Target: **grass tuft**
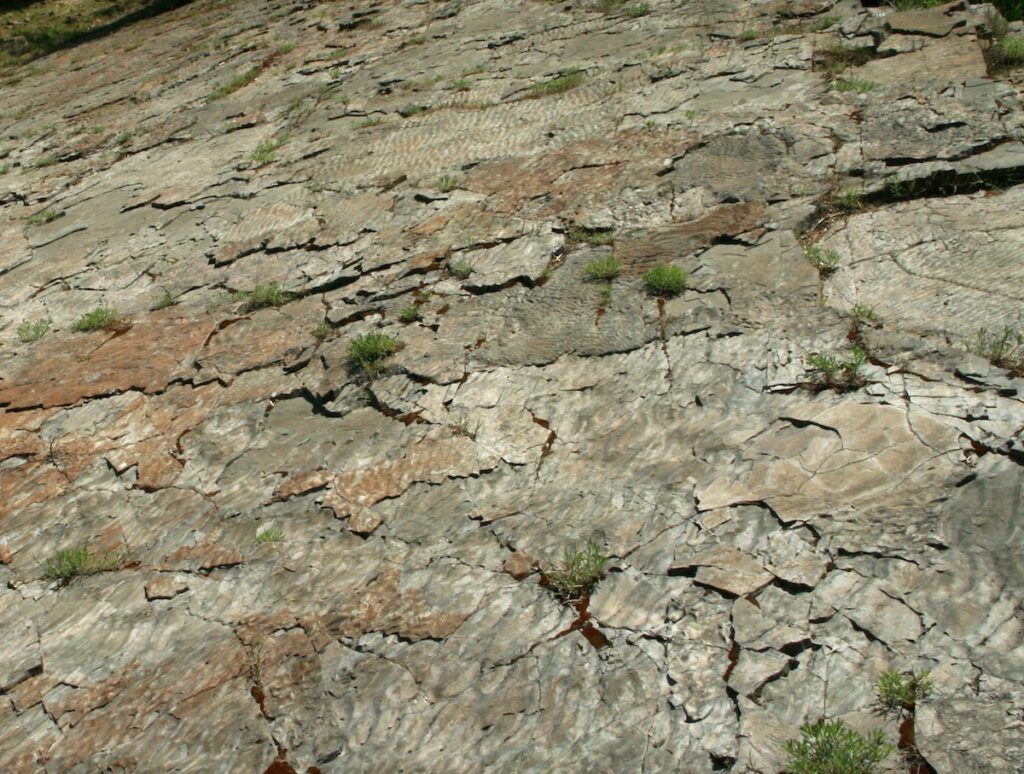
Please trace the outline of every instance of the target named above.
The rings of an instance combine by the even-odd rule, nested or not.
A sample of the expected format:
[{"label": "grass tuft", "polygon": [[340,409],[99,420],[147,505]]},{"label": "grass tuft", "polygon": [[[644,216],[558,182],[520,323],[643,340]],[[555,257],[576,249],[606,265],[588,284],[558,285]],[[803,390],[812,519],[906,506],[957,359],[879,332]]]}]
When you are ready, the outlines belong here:
[{"label": "grass tuft", "polygon": [[868,360],[867,353],[859,346],[855,345],[852,349],[851,357],[846,360],[840,360],[833,356],[814,354],[807,357],[806,364],[817,382],[827,387],[842,391],[860,388],[865,382],[861,370]]},{"label": "grass tuft", "polygon": [[282,541],[285,536],[283,531],[275,529],[266,529],[259,532],[256,537],[256,544],[262,544]]},{"label": "grass tuft", "polygon": [[539,97],[560,94],[577,87],[582,84],[584,77],[584,71],[578,68],[572,68],[560,76],[548,81],[533,84],[530,88],[532,96]]},{"label": "grass tuft", "polygon": [[669,264],[665,264],[654,268],[644,273],[643,278],[644,283],[649,293],[659,296],[675,296],[682,292],[687,286],[687,273],[679,267]]},{"label": "grass tuft", "polygon": [[25,220],[28,225],[40,225],[52,222],[63,215],[64,213],[58,210],[50,208],[31,215]]},{"label": "grass tuft", "polygon": [[550,570],[545,573],[548,583],[563,599],[570,600],[578,599],[589,593],[603,576],[608,558],[598,544],[591,540],[582,548],[565,548],[562,560],[559,566]]},{"label": "grass tuft", "polygon": [[383,368],[384,362],[393,355],[397,348],[397,342],[395,338],[386,334],[378,332],[374,332],[355,338],[349,342],[348,354],[350,364],[371,376],[377,375]]},{"label": "grass tuft", "polygon": [[466,261],[460,260],[458,261],[450,261],[447,265],[447,271],[453,276],[459,279],[464,280],[468,278],[473,272],[473,267]]},{"label": "grass tuft", "polygon": [[609,281],[619,276],[622,266],[621,262],[613,256],[608,256],[604,257],[596,258],[587,263],[584,268],[584,275],[588,280],[597,281]]},{"label": "grass tuft", "polygon": [[231,300],[238,302],[244,302],[244,311],[252,311],[263,308],[280,306],[290,300],[291,295],[282,290],[278,282],[274,282],[258,285],[251,291],[239,291],[231,295]]},{"label": "grass tuft", "polygon": [[130,322],[119,313],[116,309],[108,307],[99,307],[86,313],[73,324],[71,330],[75,332],[89,332],[99,330],[103,330],[111,332],[122,332],[131,327]]},{"label": "grass tuft", "polygon": [[42,339],[48,331],[52,322],[48,319],[43,319],[32,322],[24,321],[16,328],[16,334],[21,342],[26,343],[31,343]]},{"label": "grass tuft", "polygon": [[1024,376],[1024,334],[1009,326],[1005,326],[1001,332],[990,332],[986,327],[978,330],[973,341],[969,342],[968,349],[972,352],[984,358],[997,367],[1005,369],[1017,376]]},{"label": "grass tuft", "polygon": [[114,551],[107,551],[101,555],[91,553],[86,545],[76,548],[59,550],[54,557],[45,561],[43,565],[44,580],[57,581],[62,585],[66,585],[75,577],[100,573],[120,569],[131,562],[131,553],[127,547]]},{"label": "grass tuft", "polygon": [[932,690],[932,685],[928,678],[929,674],[927,670],[903,674],[894,670],[890,670],[882,674],[879,678],[876,689],[878,702],[883,712],[888,713],[905,711],[913,712],[918,702],[927,698]]}]

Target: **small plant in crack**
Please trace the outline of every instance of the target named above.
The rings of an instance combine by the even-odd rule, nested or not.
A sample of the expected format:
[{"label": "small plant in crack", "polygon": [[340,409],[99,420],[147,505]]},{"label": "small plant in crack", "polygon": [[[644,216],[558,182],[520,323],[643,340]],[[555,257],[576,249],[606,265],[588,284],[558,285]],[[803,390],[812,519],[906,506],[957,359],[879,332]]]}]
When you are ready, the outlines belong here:
[{"label": "small plant in crack", "polygon": [[584,77],[584,71],[578,68],[572,68],[560,76],[550,80],[533,84],[530,88],[531,95],[535,97],[540,97],[560,94],[577,87],[582,84]]},{"label": "small plant in crack", "polygon": [[86,313],[73,324],[71,330],[75,332],[89,332],[99,330],[117,333],[127,331],[131,326],[131,322],[119,313],[116,309],[108,307],[99,307]]},{"label": "small plant in crack", "polygon": [[178,297],[170,291],[165,291],[155,300],[150,309],[154,311],[166,308],[178,304]]},{"label": "small plant in crack", "polygon": [[607,228],[600,229],[596,228],[574,227],[567,232],[566,239],[570,248],[578,244],[586,244],[592,247],[607,246],[612,245],[614,241],[614,233],[613,229]]},{"label": "small plant in crack", "polygon": [[461,280],[467,279],[473,272],[473,268],[467,261],[461,260],[451,261],[447,264],[447,271],[453,276]]},{"label": "small plant in crack", "polygon": [[565,600],[575,600],[587,595],[604,575],[608,559],[600,545],[590,539],[583,548],[569,547],[564,549],[562,561],[558,566],[547,571],[545,575],[550,586]]},{"label": "small plant in crack", "polygon": [[26,220],[27,225],[41,225],[49,223],[65,214],[58,210],[49,208],[29,216]]},{"label": "small plant in crack", "polygon": [[290,300],[290,295],[281,289],[279,283],[275,281],[269,283],[258,285],[250,291],[238,291],[230,295],[233,302],[242,302],[244,311],[252,311],[263,308],[280,306]]},{"label": "small plant in crack", "polygon": [[883,713],[913,712],[918,702],[925,700],[931,693],[932,685],[928,678],[930,673],[926,670],[903,673],[894,670],[890,670],[882,674],[879,678],[876,689],[878,703]]},{"label": "small plant in crack", "polygon": [[248,674],[251,681],[256,685],[260,685],[262,681],[262,675],[266,659],[265,651],[262,645],[256,645],[249,649],[248,654]]},{"label": "small plant in crack", "polygon": [[815,245],[806,249],[805,256],[809,263],[817,269],[822,278],[826,278],[837,272],[842,261],[840,256],[835,250],[824,250],[819,246]]},{"label": "small plant in crack", "polygon": [[311,332],[314,338],[321,341],[327,338],[334,328],[325,320],[319,323]]},{"label": "small plant in crack", "polygon": [[457,188],[459,181],[455,176],[445,175],[436,180],[435,186],[438,191],[442,193],[447,193]]},{"label": "small plant in crack", "polygon": [[402,106],[397,109],[398,114],[403,118],[407,118],[427,111],[430,107],[423,105],[410,103]]},{"label": "small plant in crack", "polygon": [[864,385],[865,380],[861,372],[862,367],[867,363],[867,355],[862,347],[855,345],[852,349],[851,357],[847,360],[840,360],[833,356],[817,354],[813,354],[807,357],[806,362],[807,366],[812,373],[816,382],[828,388],[840,390],[849,390],[856,389]]},{"label": "small plant in crack", "polygon": [[372,377],[380,373],[383,369],[385,361],[393,355],[397,348],[397,342],[395,338],[386,334],[378,332],[373,332],[356,338],[350,341],[348,351],[350,364]]},{"label": "small plant in crack", "polygon": [[256,543],[259,544],[278,542],[283,541],[285,536],[283,531],[276,529],[267,528],[259,532],[256,537]]},{"label": "small plant in crack", "polygon": [[665,264],[651,269],[643,274],[643,281],[649,293],[653,295],[665,297],[677,295],[686,289],[688,279],[687,274],[682,268],[669,264]]},{"label": "small plant in crack", "polygon": [[16,329],[16,334],[19,340],[24,343],[30,343],[38,341],[43,338],[51,326],[51,322],[48,318],[34,321],[23,321]]},{"label": "small plant in crack", "polygon": [[607,256],[590,260],[584,267],[584,274],[587,279],[593,281],[609,281],[614,279],[619,276],[622,266],[621,262],[613,256]]},{"label": "small plant in crack", "polygon": [[848,727],[840,720],[821,720],[801,726],[801,740],[789,740],[786,744],[788,759],[786,767],[787,774],[872,774],[877,768],[895,749],[886,741],[883,733],[879,730],[865,736]]},{"label": "small plant in crack", "polygon": [[419,321],[422,317],[419,304],[414,303],[408,305],[401,309],[398,315],[398,318],[402,323],[409,324]]},{"label": "small plant in crack", "polygon": [[844,211],[851,212],[862,211],[865,207],[865,195],[863,191],[858,189],[847,189],[836,194],[833,198],[833,204],[838,208]]},{"label": "small plant in crack", "polygon": [[130,549],[126,546],[122,548],[97,554],[90,551],[86,545],[81,547],[59,550],[54,557],[45,561],[43,565],[43,576],[45,580],[59,582],[63,587],[76,577],[118,570],[131,563],[132,559]]},{"label": "small plant in crack", "polygon": [[851,310],[851,316],[855,326],[868,325],[875,325],[880,322],[880,318],[872,307],[858,303],[853,306]]},{"label": "small plant in crack", "polygon": [[251,156],[251,160],[259,166],[263,166],[273,162],[277,159],[277,152],[288,140],[288,134],[281,134],[259,143]]},{"label": "small plant in crack", "polygon": [[985,328],[979,329],[972,341],[968,343],[968,350],[984,358],[997,367],[1005,369],[1017,376],[1024,376],[1024,335],[1016,329],[1006,325],[1001,332],[991,332]]}]

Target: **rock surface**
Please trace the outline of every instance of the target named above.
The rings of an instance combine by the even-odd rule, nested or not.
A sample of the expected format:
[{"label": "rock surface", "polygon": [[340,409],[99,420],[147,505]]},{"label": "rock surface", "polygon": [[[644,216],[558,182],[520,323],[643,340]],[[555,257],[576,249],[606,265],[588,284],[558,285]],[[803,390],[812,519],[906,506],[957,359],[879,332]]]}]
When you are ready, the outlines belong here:
[{"label": "rock surface", "polygon": [[[899,14],[845,0],[809,2],[794,16],[769,3],[648,1],[649,14],[599,13],[582,3],[523,0],[200,1],[50,56],[4,85],[0,188],[0,621],[0,745],[8,772],[187,771],[217,772],[506,771],[779,772],[801,724],[826,715],[899,739],[898,724],[875,713],[875,680],[886,669],[932,669],[933,696],[916,711],[916,745],[936,772],[1017,771],[1024,754],[1023,380],[966,351],[976,329],[1020,325],[1024,283],[1024,129],[1021,72],[987,73],[985,8],[958,4]],[[590,539],[610,556],[608,572],[579,611],[553,595],[543,571]],[[858,390],[819,389],[804,363],[812,352],[847,356],[853,338],[871,354]],[[131,552],[119,569],[60,582],[45,579],[43,562],[76,546]],[[350,366],[349,342],[375,330],[396,337],[399,350],[372,379]],[[867,49],[841,77],[875,84],[867,93],[830,88],[822,57],[835,44]],[[689,272],[689,289],[669,300],[645,294],[640,274],[665,262]],[[74,332],[76,319],[103,305],[131,322],[115,331]],[[587,261],[615,253],[623,265],[609,292],[584,276]],[[840,255],[838,270],[819,274],[803,256],[810,242]],[[276,281],[285,303],[258,309],[244,293]],[[16,329],[39,319],[52,322],[40,340],[23,342]],[[582,82],[564,92],[536,87],[578,69]],[[853,305],[873,307],[877,320],[854,324]]]}]

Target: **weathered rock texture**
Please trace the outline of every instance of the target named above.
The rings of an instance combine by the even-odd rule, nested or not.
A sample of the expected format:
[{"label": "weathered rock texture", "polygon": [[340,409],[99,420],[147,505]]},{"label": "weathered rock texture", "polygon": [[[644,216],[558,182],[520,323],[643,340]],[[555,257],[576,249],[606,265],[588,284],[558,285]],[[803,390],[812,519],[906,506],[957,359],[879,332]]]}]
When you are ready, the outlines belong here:
[{"label": "weathered rock texture", "polygon": [[[956,5],[911,14],[817,0],[786,8],[743,0],[651,0],[643,17],[530,0],[201,1],[47,58],[3,90],[4,175],[0,176],[0,628],[0,748],[6,771],[382,772],[451,771],[778,772],[801,723],[826,715],[898,738],[898,723],[875,714],[874,682],[885,669],[932,669],[933,695],[916,711],[916,745],[938,772],[1019,772],[1024,753],[1023,382],[965,350],[976,329],[1020,323],[1024,273],[1024,130],[1020,72],[987,75],[985,8]],[[541,570],[590,538],[613,558],[581,621],[541,583]],[[806,355],[849,353],[852,305],[872,306],[880,320],[853,331],[872,355],[860,390],[811,390]],[[42,563],[62,548],[124,546],[133,554],[127,567],[59,584],[44,580]],[[349,368],[348,342],[377,329],[396,337],[401,349],[372,381]],[[866,52],[842,77],[877,84],[867,94],[830,88],[822,52],[839,42]],[[666,261],[690,272],[690,289],[669,301],[646,295],[639,274]],[[102,304],[131,320],[128,331],[73,333],[74,321]],[[587,261],[615,251],[624,266],[609,295],[583,276]],[[286,304],[252,311],[234,294],[274,280],[289,296]],[[840,270],[822,278],[803,256],[809,241],[840,254]],[[544,96],[531,87],[577,68],[584,73],[578,88]],[[14,330],[38,318],[53,321],[41,341],[22,343]],[[614,229],[613,247],[567,237],[578,229]],[[422,319],[403,325],[399,311],[418,300]],[[459,261],[475,270],[463,281],[445,269]]]}]

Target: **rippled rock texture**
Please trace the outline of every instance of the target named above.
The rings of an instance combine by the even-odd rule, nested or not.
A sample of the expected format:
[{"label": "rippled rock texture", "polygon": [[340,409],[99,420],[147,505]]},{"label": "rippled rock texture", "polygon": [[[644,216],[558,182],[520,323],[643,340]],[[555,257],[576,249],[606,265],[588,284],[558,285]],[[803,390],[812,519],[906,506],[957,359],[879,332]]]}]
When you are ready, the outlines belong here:
[{"label": "rippled rock texture", "polygon": [[[779,772],[801,724],[825,716],[900,740],[899,722],[876,713],[875,682],[885,670],[930,670],[934,689],[911,721],[919,753],[937,772],[1016,772],[1024,755],[1023,379],[968,351],[977,330],[1021,324],[1024,277],[1024,131],[1020,70],[988,73],[986,7],[954,4],[915,13],[818,0],[794,4],[659,0],[601,11],[571,0],[382,0],[359,2],[201,1],[47,57],[4,86],[0,199],[0,743],[7,771],[378,772],[518,771]],[[545,580],[565,549],[593,540],[610,556],[606,575],[578,605],[562,603]],[[855,344],[868,354],[857,379],[828,388],[807,368],[810,354],[850,358]],[[44,573],[57,551],[85,546],[107,571],[57,582]],[[372,332],[394,337],[398,350],[368,375],[349,361],[350,342]],[[673,298],[646,293],[642,273],[666,262],[689,273],[688,289]],[[76,320],[100,306],[120,315],[109,330],[73,331]],[[610,285],[587,279],[587,263],[615,254],[622,269]],[[37,341],[23,324],[47,320],[51,325]]]}]

